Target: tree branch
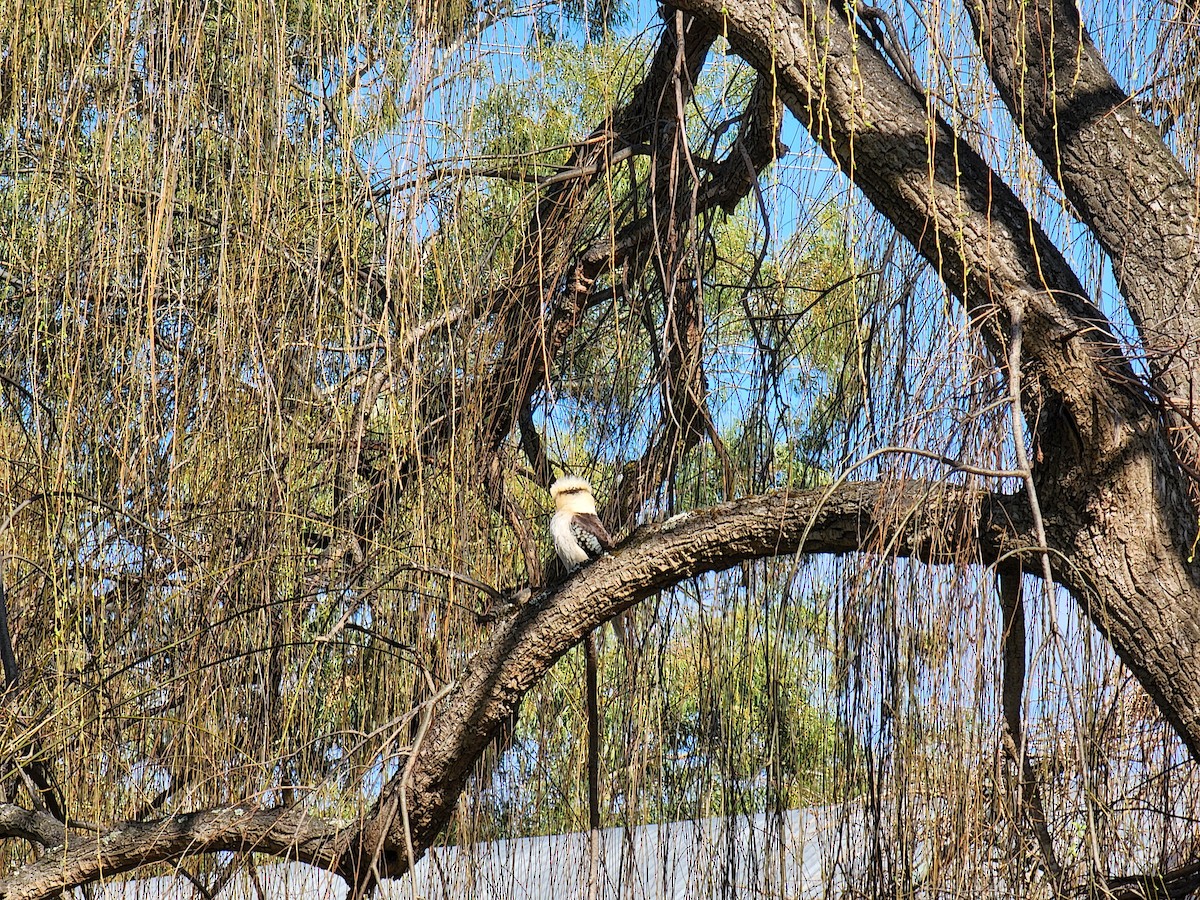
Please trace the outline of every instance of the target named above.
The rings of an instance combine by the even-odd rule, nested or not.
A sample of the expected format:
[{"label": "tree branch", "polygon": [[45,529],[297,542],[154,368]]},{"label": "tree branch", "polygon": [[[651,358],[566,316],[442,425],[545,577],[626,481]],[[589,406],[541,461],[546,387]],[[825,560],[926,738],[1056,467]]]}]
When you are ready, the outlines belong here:
[{"label": "tree branch", "polygon": [[[464,680],[440,708],[412,770],[408,806],[412,845],[419,855],[427,849],[445,825],[478,758],[529,690],[567,650],[578,644],[592,629],[656,592],[703,573],[725,569],[748,560],[784,554],[868,552],[948,564],[987,563],[1034,548],[1028,537],[1028,517],[1020,500],[973,488],[929,482],[862,482],[792,493],[782,492],[753,497],[678,516],[659,525],[640,529],[613,553],[547,593],[536,596],[509,620],[501,622],[466,670]],[[379,816],[404,787],[398,778],[389,782],[360,833],[348,842],[338,870],[352,883],[361,884],[362,867],[373,859],[382,877],[398,877],[408,869],[405,836]]]},{"label": "tree branch", "polygon": [[1106,895],[1115,900],[1182,900],[1193,895],[1194,891],[1200,886],[1200,861],[1193,861],[1183,866],[1163,873],[1155,872],[1109,879],[1106,888]]},{"label": "tree branch", "polygon": [[[398,776],[387,782],[372,812],[357,825],[341,829],[296,807],[268,810],[229,808],[172,816],[152,822],[120,825],[97,838],[75,840],[0,880],[0,897],[11,900],[55,897],[60,891],[149,864],[220,851],[264,852],[332,869],[362,890],[379,878],[398,877],[427,850],[445,825],[476,762],[527,693],[557,660],[599,625],[645,598],[684,580],[750,560],[783,554],[871,552],[892,557],[910,557],[941,564],[989,563],[1036,550],[1028,537],[1029,525],[1021,499],[958,485],[916,481],[845,483],[796,493],[778,492],[695,511],[638,531],[613,553],[527,603],[498,625],[467,668],[465,678],[441,702],[416,753]],[[60,844],[65,830],[48,815],[0,804],[0,833]],[[390,812],[402,808],[407,812],[407,829]]]},{"label": "tree branch", "polygon": [[1187,558],[1197,524],[1157,411],[1098,310],[1061,254],[1008,185],[893,72],[881,55],[851,28],[842,4],[817,0],[675,0],[676,5],[723,29],[736,53],[778,79],[779,95],[829,155],[934,268],[951,292],[962,300],[974,326],[998,360],[1004,360],[1008,331],[1018,310],[1024,351],[1023,407],[1040,459],[1033,472],[1046,520],[1046,548],[1059,559],[1072,559],[1071,585],[1090,619],[1108,638],[1197,758],[1200,752],[1200,656],[1195,653],[1195,623],[1200,616],[1200,572]]},{"label": "tree branch", "polygon": [[[233,807],[178,815],[143,823],[127,823],[112,829],[97,838],[70,841],[62,847],[62,825],[58,825],[57,848],[0,880],[0,897],[4,900],[51,900],[67,889],[157,862],[179,860],[190,856],[221,851],[248,852],[256,850],[329,868],[335,859],[336,827],[311,816],[300,807],[266,810]],[[30,820],[31,813],[24,820],[13,813],[15,821],[23,821],[43,837],[50,837],[45,823]],[[10,812],[7,805],[0,805],[0,815]]]},{"label": "tree branch", "polygon": [[1015,806],[1020,822],[1028,829],[1036,843],[1056,897],[1063,897],[1063,871],[1056,854],[1038,784],[1029,755],[1030,749],[1025,739],[1023,720],[1024,689],[1026,676],[1026,629],[1021,566],[1015,563],[1001,566],[998,573],[1003,616],[1001,701],[1006,737],[1004,743],[1014,770]]},{"label": "tree branch", "polygon": [[[854,33],[837,4],[813,0],[784,4],[744,0],[679,0],[676,4],[711,24],[721,22],[734,49],[758,69],[776,73],[778,95],[829,155],[938,272],[950,290],[964,302],[997,359],[1004,360],[1009,308],[1023,307],[1026,337],[1032,355],[1062,359],[1071,354],[1103,383],[1102,372],[1114,372],[1136,381],[1101,312],[1089,300],[1081,283],[1060,252],[1008,185],[897,75],[882,56]],[[1085,398],[1078,375],[1052,369],[1037,374],[1056,395],[1065,398],[1080,431],[1090,428],[1091,377],[1081,383],[1089,389]]]},{"label": "tree branch", "polygon": [[1074,0],[974,0],[966,4],[977,40],[993,80],[1022,133],[1112,261],[1116,278],[1148,354],[1155,384],[1165,396],[1185,463],[1194,468],[1200,458],[1200,436],[1189,420],[1200,408],[1200,272],[1195,263],[1200,247],[1200,211],[1192,178],[1118,85],[1085,30]]},{"label": "tree branch", "polygon": [[67,835],[67,826],[48,812],[25,809],[12,803],[0,803],[0,838],[17,838],[41,844],[48,847],[63,844]]}]

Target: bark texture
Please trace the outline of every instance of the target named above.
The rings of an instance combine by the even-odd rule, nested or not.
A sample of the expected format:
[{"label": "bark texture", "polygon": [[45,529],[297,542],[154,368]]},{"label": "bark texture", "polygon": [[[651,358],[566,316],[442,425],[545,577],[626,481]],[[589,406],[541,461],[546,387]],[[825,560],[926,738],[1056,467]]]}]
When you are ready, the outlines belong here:
[{"label": "bark texture", "polygon": [[[951,484],[866,483],[757,497],[698,511],[637,533],[616,552],[501,619],[457,682],[431,705],[412,755],[366,817],[348,828],[312,820],[298,810],[215,810],[116,828],[98,838],[72,836],[55,817],[0,804],[0,835],[60,846],[0,881],[2,898],[53,897],[61,890],[153,862],[220,850],[260,850],[332,867],[360,891],[406,871],[443,830],[480,755],[548,668],[594,628],[651,594],[686,579],[755,558],[784,554],[869,552],[948,565],[990,564],[1010,555],[1032,563],[1048,552],[1055,579],[1068,586],[1196,756],[1200,757],[1200,580],[1189,558],[1197,518],[1181,468],[1197,459],[1190,422],[1199,373],[1195,338],[1200,332],[1197,202],[1190,180],[1151,127],[1137,118],[1088,39],[1074,6],[1064,0],[968,0],[972,21],[989,68],[1019,127],[1113,260],[1124,295],[1152,360],[1152,379],[1142,380],[1062,255],[1014,193],[874,48],[842,4],[807,0],[677,0],[672,35],[689,35],[683,49],[666,38],[635,101],[574,160],[599,173],[613,151],[650,141],[664,112],[665,84],[690,85],[717,35],[725,35],[861,190],[930,263],[961,302],[998,361],[1022,386],[1021,405],[1035,451],[1031,473],[1044,521],[1035,523],[1029,493],[1007,498]],[[521,350],[502,357],[488,384],[501,401],[481,430],[493,447],[528,417],[529,397],[550,362],[540,354],[540,334],[566,335],[590,294],[587,251],[576,256],[579,291],[564,302],[548,332],[528,317],[549,290],[541,281],[516,282],[499,316]],[[530,229],[530,246],[538,245],[550,224],[562,243],[528,264],[573,254],[579,184],[550,193]],[[747,130],[754,172],[769,160],[777,117],[759,95],[764,110]],[[637,259],[661,221],[647,219],[595,252]],[[734,202],[750,185],[738,180],[728,193],[699,193],[688,213]],[[686,440],[699,439],[703,392],[693,387],[679,401],[689,412]],[[697,382],[682,351],[676,364],[684,388]],[[1119,896],[1142,896],[1143,882],[1112,883]],[[1015,747],[1021,744],[1020,723],[1010,714]],[[1180,872],[1176,884],[1193,884],[1195,872]],[[1020,705],[1014,675],[1008,708]],[[534,324],[535,344],[518,343]]]},{"label": "bark texture", "polygon": [[[539,594],[497,624],[493,633],[472,660],[461,681],[436,704],[411,765],[385,785],[377,806],[359,823],[344,827],[306,815],[302,809],[220,809],[116,827],[99,838],[74,836],[61,844],[65,829],[47,814],[28,814],[0,804],[0,835],[57,843],[41,859],[0,880],[2,900],[48,900],[67,888],[193,853],[254,850],[308,862],[337,871],[362,892],[381,878],[397,877],[409,869],[408,838],[417,859],[430,847],[446,824],[477,760],[516,710],[523,696],[557,660],[597,626],[651,594],[703,573],[728,568],[747,560],[783,554],[873,552],[885,559],[913,557],[935,564],[958,565],[993,562],[1030,544],[1029,521],[1022,500],[962,486],[917,482],[867,482],[844,484],[797,493],[777,492],[692,512],[635,533],[615,551],[549,591]],[[406,811],[410,832],[406,839],[401,809]]]},{"label": "bark texture", "polygon": [[1166,403],[1184,460],[1193,470],[1200,453],[1196,426],[1200,389],[1200,219],[1194,182],[1114,79],[1089,36],[1075,3],[1065,0],[1017,3],[1012,0],[974,0],[967,4],[975,34],[993,80],[1021,132],[1112,261],[1118,283],[1148,356],[1156,394]]},{"label": "bark texture", "polygon": [[1031,544],[1023,501],[974,489],[938,483],[889,483],[869,482],[791,493],[773,493],[688,513],[646,529],[554,591],[537,596],[501,625],[472,661],[462,681],[438,709],[411,771],[389,782],[361,834],[352,838],[339,870],[352,883],[364,887],[380,877],[397,877],[409,867],[400,820],[384,813],[404,792],[413,847],[427,849],[445,826],[476,761],[528,692],[560,657],[595,628],[654,593],[703,573],[725,569],[745,560],[802,553],[875,552],[886,558],[911,557],[935,564],[989,563]]},{"label": "bark texture", "polygon": [[[1196,567],[1187,561],[1196,519],[1158,410],[1113,339],[1107,321],[1087,299],[1076,276],[1019,199],[889,66],[837,4],[799,0],[680,0],[678,5],[726,32],[734,49],[757,67],[774,69],[781,96],[829,154],[937,270],[950,290],[962,300],[989,343],[997,352],[1015,327],[1022,332],[1025,414],[1042,459],[1035,470],[1050,552],[1071,562],[1062,577],[1195,755],[1200,755],[1200,599]],[[1188,230],[1189,209],[1177,207],[1166,234]],[[1110,180],[1123,174],[1102,169],[1093,174]],[[1142,250],[1129,245],[1127,257]]]},{"label": "bark texture", "polygon": [[130,871],[141,866],[190,854],[226,851],[271,853],[328,867],[335,827],[309,817],[300,809],[258,810],[238,807],[171,816],[157,821],[129,823],[113,828],[98,838],[77,838],[63,844],[61,822],[56,836],[46,814],[33,814],[33,820],[14,816],[7,804],[0,807],[0,830],[11,826],[13,831],[0,831],[2,835],[12,834],[41,842],[57,837],[43,856],[0,880],[0,897],[4,900],[52,900],[67,888]]}]

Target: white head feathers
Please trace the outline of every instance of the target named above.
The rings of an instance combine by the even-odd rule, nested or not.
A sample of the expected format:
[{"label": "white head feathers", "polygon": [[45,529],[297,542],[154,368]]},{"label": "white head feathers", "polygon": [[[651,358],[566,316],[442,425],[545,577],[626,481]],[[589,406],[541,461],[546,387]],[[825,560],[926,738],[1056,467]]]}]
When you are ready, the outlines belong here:
[{"label": "white head feathers", "polygon": [[551,485],[550,492],[555,501],[557,511],[575,514],[587,514],[596,515],[596,504],[588,481],[578,476],[567,475],[559,478]]}]

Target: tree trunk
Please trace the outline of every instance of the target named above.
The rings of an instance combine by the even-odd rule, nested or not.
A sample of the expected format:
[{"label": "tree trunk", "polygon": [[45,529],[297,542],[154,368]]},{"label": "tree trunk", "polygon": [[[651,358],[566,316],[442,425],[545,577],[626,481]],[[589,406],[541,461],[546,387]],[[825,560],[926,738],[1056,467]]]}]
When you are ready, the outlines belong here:
[{"label": "tree trunk", "polygon": [[[928,261],[963,303],[999,361],[1010,329],[1019,328],[1023,337],[1024,411],[1041,460],[1034,468],[1050,556],[1057,574],[1155,700],[1196,758],[1200,756],[1200,582],[1188,558],[1196,519],[1157,407],[1138,387],[1140,381],[1064,258],[1008,186],[899,78],[838,5],[811,0],[681,0],[676,4],[726,33],[734,50],[758,68],[774,70],[781,97],[836,163]],[[1155,242],[1123,241],[1123,278],[1162,268],[1164,257],[1194,246],[1195,202],[1177,198],[1160,210]],[[1071,183],[1103,185],[1094,203],[1115,205],[1145,191],[1128,170],[1111,170],[1102,155],[1073,155]],[[1183,327],[1176,335],[1193,334],[1190,295],[1158,294],[1153,284],[1138,289],[1169,307],[1145,310],[1161,329]],[[1135,209],[1098,215],[1115,231],[1141,214]],[[1007,15],[1011,32],[1016,8],[988,6],[993,31]],[[1195,278],[1195,263],[1172,267],[1184,281]],[[1167,189],[1178,182],[1177,166],[1162,173]],[[1180,376],[1166,388],[1176,393],[1186,391]],[[1163,147],[1154,154],[1158,167],[1169,154]],[[1148,141],[1146,128],[1139,128],[1135,140]]]},{"label": "tree trunk", "polygon": [[1200,223],[1194,182],[1163,142],[1156,128],[1139,116],[1132,101],[1119,87],[1087,34],[1074,3],[1060,0],[1016,4],[1010,0],[973,0],[967,4],[975,34],[993,80],[1021,132],[1112,261],[1116,278],[1149,359],[1156,394],[1165,402],[1187,464],[1194,469],[1198,456],[1196,420],[1200,398]]}]

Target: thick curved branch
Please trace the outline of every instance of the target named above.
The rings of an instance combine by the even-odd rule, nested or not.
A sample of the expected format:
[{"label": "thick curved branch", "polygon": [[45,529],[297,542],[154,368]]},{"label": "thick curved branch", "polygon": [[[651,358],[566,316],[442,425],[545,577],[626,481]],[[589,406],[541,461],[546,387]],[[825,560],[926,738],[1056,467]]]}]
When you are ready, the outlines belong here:
[{"label": "thick curved branch", "polygon": [[[939,483],[916,482],[896,483],[867,482],[795,493],[781,492],[749,498],[678,516],[660,525],[639,530],[617,550],[550,592],[538,595],[498,628],[471,662],[460,685],[440,707],[410,775],[407,803],[413,846],[423,853],[444,827],[477,760],[528,692],[559,658],[595,628],[646,597],[689,578],[759,558],[799,553],[875,552],[888,557],[910,556],[934,563],[990,562],[1028,546],[1025,525],[1015,521],[1024,504],[986,491]],[[404,834],[376,814],[347,848],[338,871],[353,884],[363,885],[372,859],[382,877],[398,877],[408,868]],[[397,778],[386,785],[375,811],[385,809],[404,785]]]},{"label": "thick curved branch", "polygon": [[0,803],[0,838],[17,838],[47,846],[55,846],[63,843],[68,833],[66,825],[48,812],[29,810],[12,803]]},{"label": "thick curved branch", "polygon": [[[1032,549],[1021,500],[978,489],[932,482],[863,482],[793,493],[775,492],[689,513],[634,533],[619,549],[548,592],[543,592],[500,623],[471,662],[463,679],[438,706],[415,758],[385,786],[373,811],[360,825],[341,829],[295,808],[268,810],[229,808],[172,816],[156,821],[121,825],[96,838],[63,840],[63,826],[48,815],[0,805],[0,833],[61,845],[41,858],[0,880],[0,899],[52,898],[63,890],[150,864],[220,851],[263,852],[332,869],[361,889],[377,877],[396,877],[408,870],[410,838],[414,857],[422,856],[444,827],[476,762],[534,685],[557,660],[595,628],[646,597],[689,578],[754,559],[791,554],[870,552],[943,564],[991,563]],[[407,810],[408,833],[391,810]]]},{"label": "thick curved branch", "polygon": [[43,838],[56,837],[51,850],[37,860],[0,879],[1,900],[51,900],[67,889],[157,862],[178,860],[189,856],[224,851],[269,853],[326,867],[331,866],[336,829],[298,808],[259,810],[238,807],[183,814],[143,823],[128,823],[112,829],[97,838],[70,841],[66,847],[62,846],[62,825],[54,836],[40,814],[12,810],[9,805],[0,806],[0,830],[9,822],[12,834],[46,843]]},{"label": "thick curved branch", "polygon": [[1050,553],[1074,561],[1073,587],[1091,621],[1104,632],[1197,758],[1200,754],[1200,655],[1195,652],[1195,623],[1200,617],[1200,573],[1188,558],[1197,524],[1159,415],[1112,336],[1108,322],[1087,298],[1075,273],[1009,187],[926,104],[853,29],[841,4],[809,0],[674,0],[702,20],[724,29],[734,50],[757,68],[777,76],[780,96],[818,142],[874,204],[933,266],[948,288],[962,300],[976,326],[1000,361],[1013,316],[1020,318],[1023,343],[1023,408],[1041,460],[1034,469]]},{"label": "thick curved branch", "polygon": [[1021,306],[1030,356],[1079,361],[1072,372],[1061,364],[1037,373],[1044,386],[1063,398],[1080,431],[1092,428],[1091,383],[1105,371],[1133,378],[1102,313],[1089,301],[1077,275],[1009,186],[895,73],[883,57],[857,35],[838,4],[811,0],[772,3],[759,0],[680,0],[675,4],[710,24],[721,23],[735,51],[760,70],[776,73],[778,94],[829,155],[938,272],[949,289],[964,301],[997,359],[1003,360],[1010,309]]}]

